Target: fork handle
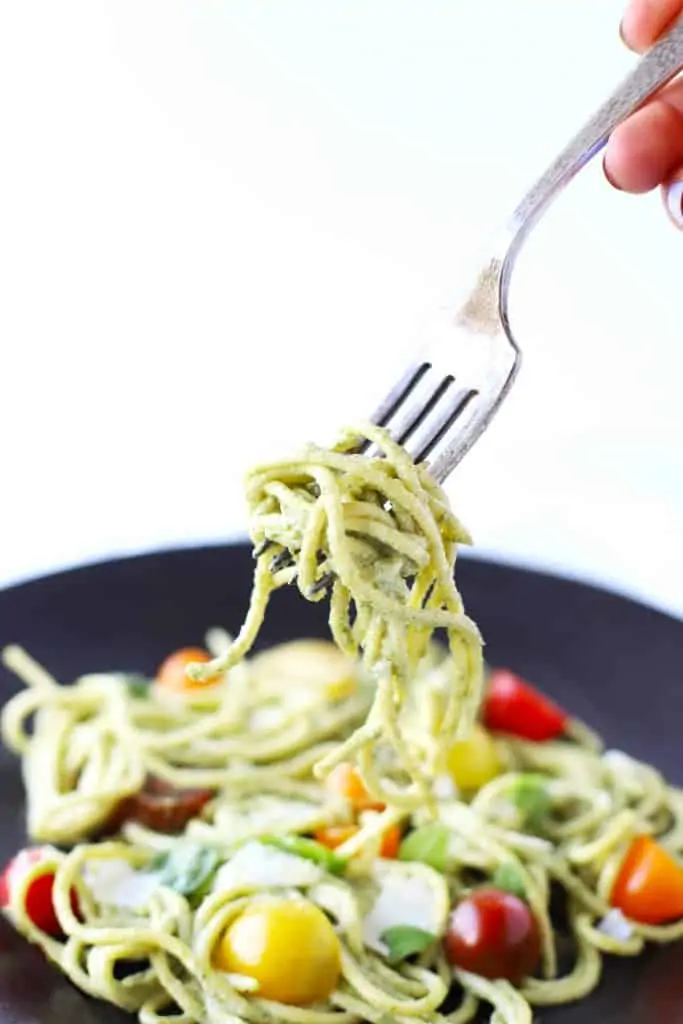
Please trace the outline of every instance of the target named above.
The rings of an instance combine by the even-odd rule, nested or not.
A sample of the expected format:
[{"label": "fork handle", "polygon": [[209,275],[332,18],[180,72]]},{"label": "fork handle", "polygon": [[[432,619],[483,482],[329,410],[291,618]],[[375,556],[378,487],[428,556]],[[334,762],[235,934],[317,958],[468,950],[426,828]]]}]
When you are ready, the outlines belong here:
[{"label": "fork handle", "polygon": [[614,129],[679,72],[683,67],[683,15],[666,34],[642,57],[634,69],[558,156],[528,192],[515,211],[509,224],[513,250],[518,250],[529,232],[545,209],[579,171],[603,148]]}]

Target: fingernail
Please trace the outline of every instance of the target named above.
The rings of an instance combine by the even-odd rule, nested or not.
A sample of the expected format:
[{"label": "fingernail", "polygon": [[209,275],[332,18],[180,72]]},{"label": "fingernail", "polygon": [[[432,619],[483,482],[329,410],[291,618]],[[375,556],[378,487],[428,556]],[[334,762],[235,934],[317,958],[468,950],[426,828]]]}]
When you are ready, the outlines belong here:
[{"label": "fingernail", "polygon": [[672,223],[680,230],[683,230],[683,170],[674,179],[662,187],[662,197],[667,214]]},{"label": "fingernail", "polygon": [[615,182],[612,177],[608,169],[607,164],[607,157],[605,156],[602,163],[604,175],[608,183],[616,190],[621,192],[623,190],[620,185]]},{"label": "fingernail", "polygon": [[619,36],[622,43],[626,46],[628,46],[625,36],[623,18],[619,25]]}]

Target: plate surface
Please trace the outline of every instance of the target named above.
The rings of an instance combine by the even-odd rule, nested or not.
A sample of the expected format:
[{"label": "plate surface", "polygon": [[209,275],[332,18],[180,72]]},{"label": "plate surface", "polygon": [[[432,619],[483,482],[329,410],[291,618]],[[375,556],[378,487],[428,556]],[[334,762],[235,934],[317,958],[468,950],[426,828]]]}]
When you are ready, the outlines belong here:
[{"label": "plate surface", "polygon": [[[484,631],[489,661],[517,669],[603,733],[608,743],[654,763],[674,781],[683,784],[683,623],[610,594],[558,578],[472,561],[461,561],[457,577],[469,610]],[[206,627],[219,624],[237,630],[248,599],[252,562],[246,546],[171,551],[87,567],[36,581],[0,593],[0,643],[21,642],[63,682],[84,671],[128,668],[150,673],[169,650],[201,641]],[[683,944],[649,951],[642,959],[609,960],[598,992],[576,1006],[542,1011],[535,1020],[544,1024],[683,1024]],[[130,1024],[131,1016],[81,995],[0,919],[0,1024]],[[276,595],[260,641],[267,644],[302,635],[326,635],[324,608],[307,605],[293,589]],[[3,862],[24,843],[22,790],[16,761],[3,751],[0,755],[0,858]],[[0,669],[0,699],[17,689],[14,680]]]}]

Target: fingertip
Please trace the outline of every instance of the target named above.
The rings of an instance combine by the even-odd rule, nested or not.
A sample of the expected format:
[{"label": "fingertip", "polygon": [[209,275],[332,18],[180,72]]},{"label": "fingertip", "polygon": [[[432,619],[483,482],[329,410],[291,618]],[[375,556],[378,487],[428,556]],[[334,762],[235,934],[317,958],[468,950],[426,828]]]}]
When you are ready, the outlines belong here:
[{"label": "fingertip", "polygon": [[652,180],[654,176],[650,169],[648,160],[641,152],[636,134],[628,123],[615,130],[608,143],[603,162],[603,169],[606,179],[615,190],[637,194],[647,192],[660,183],[656,180]]},{"label": "fingertip", "polygon": [[636,113],[614,131],[608,143],[603,164],[607,180],[617,189],[637,194],[649,192],[668,178],[683,156],[683,119],[680,113],[663,101],[655,101]]},{"label": "fingertip", "polygon": [[630,0],[620,26],[620,35],[625,45],[640,54],[650,48],[683,11],[683,3],[679,0]]},{"label": "fingertip", "polygon": [[619,27],[619,34],[622,41],[629,49],[637,53],[641,53],[648,48],[651,44],[647,21],[644,17],[643,4],[631,3],[624,14]]}]

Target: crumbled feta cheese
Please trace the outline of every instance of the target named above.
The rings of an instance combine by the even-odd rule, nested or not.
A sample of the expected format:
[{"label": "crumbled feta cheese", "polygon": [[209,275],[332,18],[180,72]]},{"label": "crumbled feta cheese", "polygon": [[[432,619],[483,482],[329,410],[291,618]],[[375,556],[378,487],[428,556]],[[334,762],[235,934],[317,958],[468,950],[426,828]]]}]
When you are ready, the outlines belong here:
[{"label": "crumbled feta cheese", "polygon": [[153,893],[159,886],[158,878],[152,874],[136,870],[124,859],[98,859],[84,865],[83,872],[83,880],[96,901],[101,904],[132,909],[141,909],[147,906]]},{"label": "crumbled feta cheese", "polygon": [[285,716],[285,713],[282,706],[277,706],[272,705],[259,708],[252,713],[249,719],[249,727],[257,731],[267,731],[276,728],[282,724]]},{"label": "crumbled feta cheese", "polygon": [[214,892],[245,888],[249,889],[261,887],[298,888],[314,885],[323,879],[323,870],[313,862],[253,840],[240,848],[231,859],[218,870],[213,885]]},{"label": "crumbled feta cheese", "polygon": [[320,808],[317,804],[304,800],[266,794],[257,794],[235,806],[217,806],[215,820],[219,831],[235,842],[262,834],[294,833],[306,831],[316,826],[320,813]]},{"label": "crumbled feta cheese", "polygon": [[449,774],[445,773],[435,777],[433,784],[433,792],[435,797],[439,800],[446,800],[455,799],[458,794],[458,790],[452,778]]},{"label": "crumbled feta cheese", "polygon": [[439,895],[427,879],[411,873],[396,871],[390,871],[378,877],[379,889],[378,895],[363,922],[363,938],[367,946],[385,955],[389,951],[380,937],[389,929],[396,926],[411,926],[435,933],[439,933],[442,927],[440,902]]},{"label": "crumbled feta cheese", "polygon": [[633,928],[620,909],[614,907],[605,916],[598,925],[598,931],[618,941],[625,942],[633,937]]}]

